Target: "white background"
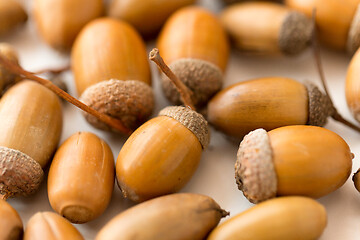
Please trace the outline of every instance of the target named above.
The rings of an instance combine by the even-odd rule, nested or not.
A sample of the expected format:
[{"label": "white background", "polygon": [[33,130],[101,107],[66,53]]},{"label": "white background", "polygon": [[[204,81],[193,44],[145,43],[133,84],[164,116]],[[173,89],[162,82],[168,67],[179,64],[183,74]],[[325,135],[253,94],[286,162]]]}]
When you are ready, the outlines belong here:
[{"label": "white background", "polygon": [[[210,147],[203,154],[198,170],[182,192],[191,192],[204,194],[212,197],[233,216],[252,206],[237,188],[234,177],[234,164],[236,159],[237,145],[228,141],[222,134],[212,129],[212,135]],[[238,53],[232,53],[225,79],[224,86],[253,78],[269,76],[281,76],[294,78],[299,81],[310,80],[320,85],[311,51],[307,50],[299,56],[290,58],[282,56],[255,56]],[[343,240],[358,239],[360,235],[360,194],[356,191],[350,177],[345,185],[333,193],[318,200],[326,207],[328,214],[328,224],[321,240]],[[63,66],[69,63],[69,56],[56,52],[42,42],[39,38],[31,15],[28,23],[22,28],[0,40],[13,44],[19,52],[21,64],[27,70],[34,71],[50,67],[54,68]],[[322,57],[326,76],[334,102],[340,113],[354,122],[346,105],[344,93],[344,83],[348,64],[351,58],[344,53],[322,49]],[[79,110],[69,104],[63,103],[64,121],[61,143],[77,131],[89,131],[95,133],[109,143],[116,158],[126,138],[117,135],[99,131],[89,126],[82,116]],[[101,227],[113,217],[134,204],[122,198],[119,188],[115,185],[111,203],[105,212],[98,219],[82,225],[75,225],[86,239],[93,239]],[[33,196],[26,198],[11,199],[7,201],[19,212],[25,225],[30,217],[38,211],[52,211],[48,201],[45,181],[41,186],[40,191]],[[359,168],[360,144],[360,134],[340,124],[330,120],[326,127],[342,136],[349,145],[355,156],[353,160],[353,173]],[[151,63],[156,100],[156,108],[153,115],[168,104],[164,98],[160,89],[154,64]],[[216,12],[220,9],[218,3],[214,0],[200,1],[200,4]],[[76,93],[71,73],[66,73],[65,78],[72,95],[76,96]],[[32,1],[21,0],[30,10]],[[148,51],[155,45],[151,41],[148,45]]]}]

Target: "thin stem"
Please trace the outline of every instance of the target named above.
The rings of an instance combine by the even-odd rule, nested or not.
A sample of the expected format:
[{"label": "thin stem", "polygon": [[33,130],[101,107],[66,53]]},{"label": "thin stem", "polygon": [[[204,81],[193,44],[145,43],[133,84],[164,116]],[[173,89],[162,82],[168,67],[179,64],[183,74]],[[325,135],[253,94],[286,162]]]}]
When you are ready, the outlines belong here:
[{"label": "thin stem", "polygon": [[67,65],[67,66],[56,69],[44,69],[39,71],[33,72],[33,74],[37,74],[35,75],[46,73],[50,73],[56,75],[60,74],[66,71],[70,70],[70,65]]},{"label": "thin stem", "polygon": [[356,131],[360,132],[360,127],[355,125],[341,116],[341,115],[338,111],[334,106],[332,99],[330,95],[326,81],[322,63],[321,61],[321,57],[319,45],[317,40],[316,21],[316,10],[314,7],[312,14],[313,29],[312,38],[312,47],[315,60],[317,67],[318,72],[326,95],[327,95],[330,102],[333,107],[333,113],[331,116],[334,120],[339,122],[343,124]]},{"label": "thin stem", "polygon": [[184,104],[191,109],[195,111],[196,111],[196,109],[191,99],[191,90],[187,88],[187,87],[171,70],[166,64],[162,58],[159,53],[159,49],[155,48],[150,52],[149,57],[149,59],[155,62],[163,72],[172,82],[176,87],[181,96],[182,99]]},{"label": "thin stem", "polygon": [[52,91],[60,97],[84,111],[94,116],[111,127],[115,129],[124,134],[129,135],[132,133],[132,130],[128,129],[120,120],[113,118],[105,114],[101,113],[94,109],[88,106],[83,103],[62,90],[55,85],[51,81],[35,76],[34,74],[23,69],[19,66],[9,61],[0,55],[0,64],[6,68],[10,71],[16,74],[23,76],[25,79],[29,79],[39,83],[46,87]]}]

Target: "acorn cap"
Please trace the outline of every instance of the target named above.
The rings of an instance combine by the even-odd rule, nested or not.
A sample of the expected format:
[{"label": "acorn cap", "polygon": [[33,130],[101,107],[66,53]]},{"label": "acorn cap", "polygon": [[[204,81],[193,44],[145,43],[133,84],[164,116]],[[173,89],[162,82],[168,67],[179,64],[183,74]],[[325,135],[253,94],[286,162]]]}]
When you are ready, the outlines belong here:
[{"label": "acorn cap", "polygon": [[11,197],[16,196],[28,196],[35,193],[43,179],[44,173],[39,163],[32,158],[25,154],[17,150],[5,147],[0,147],[0,194],[7,195]]},{"label": "acorn cap", "polygon": [[357,8],[351,24],[350,29],[348,35],[347,44],[347,48],[346,50],[352,55],[356,52],[360,45],[360,3]]},{"label": "acorn cap", "polygon": [[272,159],[273,155],[268,134],[264,129],[257,129],[246,135],[240,144],[235,165],[235,177],[239,190],[243,191],[244,196],[252,203],[257,203],[275,197],[277,192],[277,177]]},{"label": "acorn cap", "polygon": [[[5,43],[0,43],[0,54],[13,63],[17,64],[18,66],[18,55],[16,51],[12,45]],[[16,78],[20,77],[16,74],[14,74],[1,66],[0,67],[0,81],[3,86],[2,85],[2,89],[0,89],[0,94],[3,89],[4,88],[8,85],[14,84],[16,79]]]},{"label": "acorn cap", "polygon": [[295,11],[291,11],[285,18],[282,25],[280,29],[279,36],[278,44],[280,49],[283,53],[291,55],[291,54],[295,54],[299,53],[307,47],[310,42],[312,34],[313,29],[313,25],[310,19],[309,19],[303,14]]},{"label": "acorn cap", "polygon": [[174,119],[180,122],[184,126],[190,130],[198,139],[201,144],[203,149],[206,149],[209,144],[210,140],[210,130],[207,122],[203,116],[195,111],[185,107],[181,106],[171,106],[167,107],[160,111],[159,116],[166,116]]},{"label": "acorn cap", "polygon": [[306,82],[305,85],[307,89],[308,93],[309,105],[309,115],[307,124],[309,125],[318,126],[323,126],[326,124],[328,117],[333,115],[335,110],[331,102],[331,101],[327,95],[321,92],[317,86],[310,82]]},{"label": "acorn cap", "polygon": [[354,183],[355,188],[360,192],[360,169],[358,169],[356,173],[355,172],[352,178],[352,180]]},{"label": "acorn cap", "polygon": [[[207,61],[202,60],[198,59],[186,58],[182,58],[184,59],[179,59],[173,62],[169,65],[170,68],[174,73],[193,93],[191,97],[194,105],[201,106],[207,103],[207,102],[215,93],[221,89],[223,80],[222,72],[219,67]],[[178,91],[173,84],[166,75],[162,73],[161,75],[163,92],[169,101],[175,105],[179,105],[183,104],[181,100],[180,95]]]},{"label": "acorn cap", "polygon": [[[89,106],[100,112],[122,121],[125,126],[133,130],[142,124],[151,114],[154,107],[154,99],[151,87],[141,81],[133,80],[122,81],[122,80],[111,79],[111,80],[100,82],[89,87],[85,90],[81,96],[80,100]],[[90,114],[84,113],[86,120],[95,127],[103,130],[112,131],[116,131]]]}]

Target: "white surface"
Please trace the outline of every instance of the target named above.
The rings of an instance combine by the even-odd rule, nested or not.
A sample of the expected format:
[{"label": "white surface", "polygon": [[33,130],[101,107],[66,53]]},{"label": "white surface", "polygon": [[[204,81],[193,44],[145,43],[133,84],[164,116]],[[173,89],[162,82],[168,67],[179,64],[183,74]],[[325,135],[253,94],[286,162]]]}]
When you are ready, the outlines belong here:
[{"label": "white surface", "polygon": [[[198,170],[182,192],[191,192],[204,194],[212,197],[233,216],[252,206],[237,188],[234,177],[234,165],[238,146],[230,142],[221,134],[212,129],[211,145],[203,154]],[[271,57],[244,55],[236,53],[232,54],[225,80],[225,86],[244,80],[258,77],[273,76],[291,77],[300,81],[310,80],[320,85],[311,52],[308,50],[299,56],[290,58],[280,56]],[[359,239],[360,233],[359,221],[360,217],[360,194],[356,191],[350,177],[345,185],[335,192],[318,200],[326,207],[328,214],[328,225],[321,239],[326,240],[342,240]],[[26,27],[1,40],[12,43],[19,50],[21,65],[28,70],[37,70],[49,67],[60,67],[69,62],[69,56],[60,54],[43,44],[38,37],[31,18]],[[350,57],[342,53],[334,52],[323,49],[322,54],[323,63],[331,93],[337,108],[346,118],[353,120],[346,105],[344,93],[344,82]],[[79,110],[65,102],[63,106],[64,114],[64,123],[61,141],[62,142],[77,131],[89,131],[95,133],[109,143],[116,158],[126,138],[120,136],[99,131],[89,126],[82,116]],[[86,239],[93,239],[100,228],[113,217],[134,204],[122,198],[119,188],[115,185],[112,200],[106,211],[97,219],[88,223],[76,226]],[[9,199],[9,203],[19,212],[25,225],[30,217],[38,211],[52,211],[48,201],[45,181],[42,185],[40,191],[30,198]],[[342,136],[346,140],[355,156],[353,163],[353,173],[359,168],[360,144],[359,140],[360,134],[340,124],[330,120],[326,127]],[[153,84],[156,95],[156,107],[154,115],[167,104],[160,90],[154,64],[151,63],[153,74]],[[72,95],[76,94],[71,74],[67,73],[66,79]],[[211,0],[201,2],[212,9],[217,9],[217,5]],[[148,43],[148,51],[154,44]],[[24,0],[28,4],[32,2]]]}]

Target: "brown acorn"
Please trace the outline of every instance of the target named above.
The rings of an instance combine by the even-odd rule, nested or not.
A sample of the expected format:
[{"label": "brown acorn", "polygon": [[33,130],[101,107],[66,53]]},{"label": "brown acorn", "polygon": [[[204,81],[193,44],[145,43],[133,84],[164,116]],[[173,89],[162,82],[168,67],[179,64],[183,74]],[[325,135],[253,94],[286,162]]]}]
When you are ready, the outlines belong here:
[{"label": "brown acorn", "polygon": [[354,183],[355,188],[360,192],[360,178],[359,174],[360,170],[359,168],[355,174],[354,174],[352,179]]},{"label": "brown acorn", "polygon": [[212,231],[207,239],[210,240],[222,240],[226,239],[249,240],[249,239],[264,240],[274,239],[279,240],[311,240],[318,239],[325,229],[327,222],[327,215],[324,206],[309,198],[296,196],[290,197],[282,197],[269,200],[252,207],[244,212],[240,213],[221,224]]},{"label": "brown acorn", "polygon": [[161,27],[169,16],[178,9],[187,5],[195,3],[195,0],[174,0],[170,1],[166,0],[145,0],[147,1],[139,0],[112,0],[109,6],[108,11],[108,16],[116,18],[121,19],[129,23],[135,27],[141,34],[146,36],[150,36],[154,34],[159,31]]},{"label": "brown acorn", "polygon": [[23,226],[22,221],[19,215],[15,209],[3,199],[0,199],[0,217],[1,215],[0,222],[0,239],[9,240],[18,240],[22,239],[23,233]]},{"label": "brown acorn", "polygon": [[293,125],[310,125],[321,126],[325,125],[328,117],[333,115],[334,109],[327,95],[323,94],[316,86],[310,83],[303,84],[289,78],[277,77],[267,77],[236,83],[220,91],[209,101],[207,111],[207,120],[217,129],[230,136],[240,139],[251,131],[261,127],[269,131],[282,126]]},{"label": "brown acorn", "polygon": [[[229,47],[226,34],[217,17],[207,10],[197,7],[185,7],[174,13],[166,22],[158,38],[157,45],[165,61],[171,69],[188,88],[193,92],[192,96],[192,100],[195,105],[200,106],[206,104],[209,98],[222,88],[223,76],[226,69],[229,53]],[[176,89],[169,79],[162,73],[162,86],[165,96],[174,104],[181,104],[180,96]]]},{"label": "brown acorn", "polygon": [[80,240],[84,240],[84,239],[77,229],[68,221],[64,218],[57,214],[52,212],[38,212],[30,218],[27,224],[24,235],[24,240],[56,240],[63,239]]},{"label": "brown acorn", "polygon": [[285,4],[289,7],[303,13],[311,18],[313,9],[316,9],[316,23],[319,33],[319,37],[322,42],[328,46],[340,50],[347,50],[351,55],[360,47],[360,15],[359,0],[349,0],[345,1],[331,0],[285,0]]},{"label": "brown acorn", "polygon": [[360,88],[360,82],[358,78],[358,77],[360,73],[360,51],[358,50],[353,57],[348,67],[346,79],[345,92],[345,94],[348,106],[355,119],[359,122],[360,122],[360,100],[359,96]]},{"label": "brown acorn", "polygon": [[221,21],[224,27],[229,34],[237,48],[244,51],[268,53],[275,53],[279,52],[290,55],[302,52],[310,42],[313,28],[311,20],[307,18],[304,14],[292,10],[280,4],[268,2],[246,2],[232,5],[224,9],[221,15]]},{"label": "brown acorn", "polygon": [[[72,67],[78,92],[81,96],[82,101],[100,112],[121,120],[127,128],[134,130],[149,117],[154,106],[154,101],[151,86],[150,88],[151,80],[150,69],[146,54],[145,44],[137,32],[128,24],[122,21],[106,18],[102,18],[93,21],[86,25],[77,38],[72,51]],[[85,114],[87,120],[96,127],[107,130],[114,130],[100,122],[92,116]]]},{"label": "brown acorn", "polygon": [[47,44],[54,48],[62,51],[66,51],[70,50],[77,35],[86,24],[92,20],[99,17],[103,14],[103,0],[75,0],[77,1],[69,0],[34,0],[34,10],[35,22],[40,34]]},{"label": "brown acorn", "polygon": [[136,239],[159,240],[165,239],[182,240],[188,239],[195,240],[205,239],[207,234],[217,225],[220,219],[228,215],[212,198],[203,195],[188,193],[180,193],[178,194],[172,194],[156,198],[137,205],[117,215],[102,228],[96,237],[96,240],[113,240],[118,239],[127,240]]},{"label": "brown acorn", "polygon": [[26,195],[30,195],[36,191],[43,178],[43,172],[42,168],[46,166],[57,146],[60,137],[62,126],[62,115],[61,104],[57,96],[52,92],[38,83],[27,81],[23,81],[10,88],[0,100],[0,123],[3,127],[0,130],[0,169],[2,169],[0,176],[0,180],[3,184],[0,185],[0,194],[5,194],[9,196]]},{"label": "brown acorn", "polygon": [[15,29],[18,25],[22,24],[26,21],[28,17],[25,11],[22,6],[18,1],[14,0],[0,0],[0,36],[2,36]]},{"label": "brown acorn", "polygon": [[333,132],[324,128],[312,126],[289,126],[278,128],[268,132],[263,129],[259,129],[249,133],[243,140],[240,145],[235,166],[235,171],[236,181],[240,190],[242,190],[246,198],[253,203],[257,203],[276,196],[293,195],[299,195],[317,198],[324,196],[334,191],[342,186],[348,178],[351,172],[353,155],[350,150],[346,142],[339,136]]},{"label": "brown acorn", "polygon": [[73,223],[84,223],[93,220],[103,213],[110,201],[113,190],[114,182],[114,162],[113,155],[109,146],[101,139],[92,133],[78,132],[66,140],[57,151],[50,167],[48,178],[48,195],[51,206],[58,213]]}]

